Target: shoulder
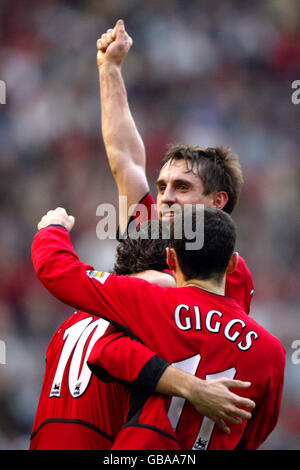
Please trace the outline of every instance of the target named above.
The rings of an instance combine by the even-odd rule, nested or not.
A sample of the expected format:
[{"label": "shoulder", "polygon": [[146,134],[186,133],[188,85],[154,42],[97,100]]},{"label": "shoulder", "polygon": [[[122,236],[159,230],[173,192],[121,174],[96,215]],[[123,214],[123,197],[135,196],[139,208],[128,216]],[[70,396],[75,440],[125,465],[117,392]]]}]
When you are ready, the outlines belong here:
[{"label": "shoulder", "polygon": [[153,196],[151,192],[147,192],[141,199],[138,204],[152,205],[156,205],[156,203]]},{"label": "shoulder", "polygon": [[250,317],[247,317],[247,323],[250,328],[254,330],[258,333],[260,339],[261,349],[261,360],[264,365],[269,363],[272,368],[276,368],[283,369],[285,365],[285,361],[286,351],[280,339],[267,330],[264,326],[260,325],[256,320]]},{"label": "shoulder", "polygon": [[[158,219],[157,206],[153,196],[151,192],[147,192],[141,199],[138,203],[135,209],[134,214],[132,218],[137,219],[138,219],[139,224],[140,224],[148,220],[154,219]],[[139,214],[138,217],[135,215]]]},{"label": "shoulder", "polygon": [[156,203],[153,196],[151,192],[146,192],[143,196],[137,203],[130,219],[131,220],[137,218],[137,214],[139,214],[139,216],[143,215],[143,220],[149,220],[151,217],[151,209],[152,211],[152,216],[154,212],[155,218],[157,213],[157,208]]},{"label": "shoulder", "polygon": [[237,272],[244,276],[246,278],[251,278],[252,280],[252,275],[250,270],[244,258],[240,255],[239,254],[239,258],[237,268],[236,267]]}]

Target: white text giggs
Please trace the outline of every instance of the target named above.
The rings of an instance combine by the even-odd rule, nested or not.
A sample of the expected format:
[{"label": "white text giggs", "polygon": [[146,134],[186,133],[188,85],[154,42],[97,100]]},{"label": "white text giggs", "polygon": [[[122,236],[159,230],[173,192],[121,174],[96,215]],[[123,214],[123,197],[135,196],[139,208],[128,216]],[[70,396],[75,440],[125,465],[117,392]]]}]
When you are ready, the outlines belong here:
[{"label": "white text giggs", "polygon": [[[217,334],[223,332],[226,339],[232,342],[236,342],[240,338],[241,332],[246,326],[246,323],[242,320],[238,318],[232,319],[225,323],[221,320],[224,314],[216,310],[210,310],[205,317],[205,326],[207,331]],[[174,315],[176,325],[180,330],[187,331],[193,329],[201,331],[202,329],[202,322],[200,313],[200,309],[197,305],[193,307],[193,312],[190,312],[190,307],[184,304],[181,304],[176,307]],[[245,338],[237,343],[237,347],[242,351],[246,351],[250,349],[254,340],[258,339],[258,334],[253,330],[246,332]]]}]

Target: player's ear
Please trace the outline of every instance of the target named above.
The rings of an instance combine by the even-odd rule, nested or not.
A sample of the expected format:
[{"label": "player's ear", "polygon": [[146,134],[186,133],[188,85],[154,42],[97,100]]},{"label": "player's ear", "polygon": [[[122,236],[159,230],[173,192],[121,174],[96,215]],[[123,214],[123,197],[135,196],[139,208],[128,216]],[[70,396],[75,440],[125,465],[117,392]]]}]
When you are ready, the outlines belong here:
[{"label": "player's ear", "polygon": [[174,249],[172,248],[167,247],[166,249],[167,259],[167,263],[169,267],[172,271],[176,271],[176,255]]},{"label": "player's ear", "polygon": [[214,207],[221,210],[224,208],[228,201],[228,196],[227,192],[223,191],[219,191],[215,193],[213,203],[214,203]]},{"label": "player's ear", "polygon": [[233,272],[236,268],[238,264],[239,257],[239,253],[234,251],[229,262],[226,272],[228,274]]}]

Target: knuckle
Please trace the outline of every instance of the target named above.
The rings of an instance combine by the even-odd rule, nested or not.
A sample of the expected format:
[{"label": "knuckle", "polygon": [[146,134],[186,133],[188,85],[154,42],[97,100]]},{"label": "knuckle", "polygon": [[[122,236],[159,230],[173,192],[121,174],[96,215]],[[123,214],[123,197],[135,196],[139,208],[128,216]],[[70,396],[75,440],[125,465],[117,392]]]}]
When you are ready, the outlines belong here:
[{"label": "knuckle", "polygon": [[227,413],[231,415],[235,413],[236,413],[237,409],[232,406],[228,406],[227,409]]},{"label": "knuckle", "polygon": [[246,399],[245,398],[242,402],[242,406],[246,407],[250,407],[251,409],[251,401],[250,401]]},{"label": "knuckle", "polygon": [[221,384],[227,387],[229,386],[229,383],[227,378],[222,378],[218,379],[220,384]]},{"label": "knuckle", "polygon": [[230,414],[231,413],[233,408],[232,407],[232,406],[228,404],[229,405],[226,405],[224,410],[226,414]]},{"label": "knuckle", "polygon": [[243,398],[238,396],[238,395],[233,394],[232,399],[232,403],[234,403],[236,405],[240,404],[240,405],[244,403],[244,399]]}]

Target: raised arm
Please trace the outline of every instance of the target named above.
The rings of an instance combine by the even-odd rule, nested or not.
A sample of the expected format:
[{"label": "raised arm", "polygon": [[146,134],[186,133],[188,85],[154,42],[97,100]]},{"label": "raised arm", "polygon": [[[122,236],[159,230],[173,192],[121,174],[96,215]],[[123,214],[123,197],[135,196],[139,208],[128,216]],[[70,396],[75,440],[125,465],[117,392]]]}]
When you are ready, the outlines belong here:
[{"label": "raised arm", "polygon": [[[132,40],[125,31],[124,21],[119,20],[114,29],[110,29],[97,40],[97,64],[99,72],[100,88],[102,133],[105,147],[112,172],[118,187],[119,196],[127,196],[127,207],[136,205],[149,190],[148,184],[145,172],[145,150],[143,142],[137,129],[129,107],[126,90],[122,74],[122,64],[132,45]],[[120,227],[121,233],[125,231],[129,217],[127,213],[120,213]]]}]

